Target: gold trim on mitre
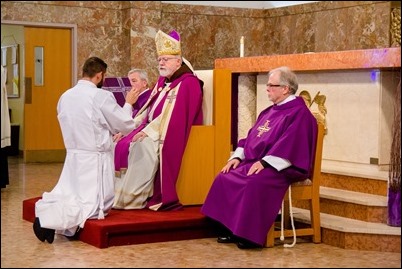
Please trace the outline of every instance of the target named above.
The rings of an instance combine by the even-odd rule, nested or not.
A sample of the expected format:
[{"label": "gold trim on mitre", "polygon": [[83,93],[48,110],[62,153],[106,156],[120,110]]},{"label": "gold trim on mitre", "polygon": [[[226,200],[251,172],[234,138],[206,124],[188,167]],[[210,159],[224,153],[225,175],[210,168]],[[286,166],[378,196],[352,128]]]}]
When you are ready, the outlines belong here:
[{"label": "gold trim on mitre", "polygon": [[168,35],[160,30],[156,33],[155,39],[156,47],[158,56],[163,55],[180,55],[181,53],[181,48],[180,41],[179,41]]}]

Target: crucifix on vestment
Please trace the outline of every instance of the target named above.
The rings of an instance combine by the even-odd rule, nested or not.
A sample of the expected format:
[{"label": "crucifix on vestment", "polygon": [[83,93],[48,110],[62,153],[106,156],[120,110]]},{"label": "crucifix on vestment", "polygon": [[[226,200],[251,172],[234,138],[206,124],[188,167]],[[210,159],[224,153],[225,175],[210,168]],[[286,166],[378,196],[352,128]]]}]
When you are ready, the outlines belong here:
[{"label": "crucifix on vestment", "polygon": [[166,97],[170,104],[171,103],[172,103],[173,100],[176,99],[177,93],[176,95],[175,91],[173,91],[169,93],[167,97]]},{"label": "crucifix on vestment", "polygon": [[270,127],[268,127],[270,121],[269,120],[266,120],[265,124],[264,122],[264,125],[259,126],[257,129],[259,132],[257,136],[257,137],[261,137],[262,134],[269,131],[270,129]]}]

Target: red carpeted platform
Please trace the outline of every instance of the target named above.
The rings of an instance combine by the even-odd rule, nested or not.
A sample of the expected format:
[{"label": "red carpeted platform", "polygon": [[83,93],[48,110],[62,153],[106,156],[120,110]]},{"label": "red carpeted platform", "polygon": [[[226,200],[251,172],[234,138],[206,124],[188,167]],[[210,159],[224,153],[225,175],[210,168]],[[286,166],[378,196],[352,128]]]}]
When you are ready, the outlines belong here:
[{"label": "red carpeted platform", "polygon": [[[85,223],[85,227],[80,234],[79,239],[84,242],[99,248],[106,248],[110,246],[115,246],[169,241],[194,239],[212,237],[216,236],[214,226],[205,216],[200,213],[200,206],[193,206],[189,207],[184,207],[182,210],[157,212],[148,209],[134,210],[116,210],[112,209],[108,216],[102,220],[89,220]],[[41,197],[36,197],[23,201],[23,219],[28,221],[33,222],[35,217],[34,203]]]}]

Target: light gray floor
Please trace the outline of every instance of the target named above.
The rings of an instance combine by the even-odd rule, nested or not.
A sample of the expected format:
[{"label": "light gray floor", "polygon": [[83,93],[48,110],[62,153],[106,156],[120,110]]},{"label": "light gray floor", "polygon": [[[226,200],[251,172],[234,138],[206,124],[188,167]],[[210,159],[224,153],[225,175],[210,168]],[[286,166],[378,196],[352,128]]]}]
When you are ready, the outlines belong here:
[{"label": "light gray floor", "polygon": [[10,184],[7,188],[1,190],[1,267],[32,267],[36,268],[55,267],[64,267],[68,268],[77,267],[152,267],[156,268],[163,267],[205,267],[243,267],[276,268],[280,267],[327,268],[401,268],[401,253],[347,250],[323,244],[317,244],[306,242],[300,242],[292,248],[285,248],[281,246],[256,250],[240,250],[233,244],[218,244],[214,238],[112,247],[104,249],[99,249],[91,245],[78,241],[69,241],[61,236],[56,236],[53,244],[43,243],[38,240],[33,233],[32,224],[22,219],[22,200],[42,195],[43,191],[50,191],[56,182],[63,164],[23,164],[21,160],[10,156],[9,161]]}]

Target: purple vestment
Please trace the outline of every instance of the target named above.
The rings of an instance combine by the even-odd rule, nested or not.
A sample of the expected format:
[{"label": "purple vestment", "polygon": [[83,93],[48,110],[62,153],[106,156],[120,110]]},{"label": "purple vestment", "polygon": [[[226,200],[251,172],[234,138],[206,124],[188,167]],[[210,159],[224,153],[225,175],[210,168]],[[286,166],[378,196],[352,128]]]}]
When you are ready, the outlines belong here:
[{"label": "purple vestment", "polygon": [[[285,194],[290,184],[294,182],[306,179],[310,175],[314,156],[317,133],[317,122],[301,97],[296,97],[296,99],[281,105],[272,105],[261,112],[254,126],[250,129],[246,138],[239,140],[238,146],[244,148],[245,157],[236,169],[232,169],[227,173],[219,173],[215,179],[208,194],[204,204],[201,209],[202,213],[224,225],[235,235],[260,245],[264,245],[268,231],[274,222]],[[292,165],[284,170],[278,172],[275,168],[269,166],[258,173],[247,176],[248,171],[253,163],[269,155],[276,156],[290,161]]]},{"label": "purple vestment", "polygon": [[[167,126],[166,135],[162,146],[160,146],[160,165],[154,179],[154,189],[152,198],[148,202],[146,207],[162,203],[158,210],[169,210],[181,207],[176,189],[176,185],[185,148],[191,129],[191,125],[201,125],[203,121],[202,105],[203,95],[200,80],[190,72],[186,72],[182,73],[180,68],[173,76],[170,82],[169,88],[172,89],[176,88],[176,101],[169,121]],[[166,81],[166,77],[160,77],[155,88],[159,89],[164,87]],[[159,115],[161,112],[162,106],[165,101],[162,101],[160,107],[154,114]]]},{"label": "purple vestment", "polygon": [[[124,137],[116,143],[115,150],[114,159],[115,167],[115,171],[119,171],[123,168],[127,168],[128,162],[129,147],[133,137],[138,131],[136,129],[131,132],[131,133]],[[136,102],[133,106],[133,110],[132,117],[134,118],[135,116],[141,108],[147,101],[151,93],[151,89],[148,89],[141,93],[141,94]]]}]

